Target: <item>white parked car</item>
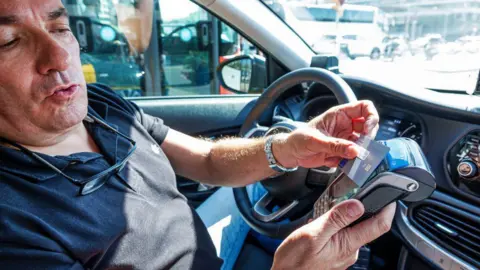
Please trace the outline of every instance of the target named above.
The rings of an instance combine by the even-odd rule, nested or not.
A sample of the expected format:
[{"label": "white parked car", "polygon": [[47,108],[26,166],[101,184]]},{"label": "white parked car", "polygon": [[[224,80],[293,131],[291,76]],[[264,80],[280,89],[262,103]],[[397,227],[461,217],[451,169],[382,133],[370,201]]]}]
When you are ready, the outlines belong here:
[{"label": "white parked car", "polygon": [[382,54],[382,47],[381,41],[377,38],[370,37],[358,35],[344,35],[343,38],[343,43],[347,45],[348,50],[348,54],[351,59],[355,59],[357,57],[364,56],[368,56],[371,60],[376,60],[380,58]]},{"label": "white parked car", "polygon": [[459,38],[457,41],[462,47],[465,52],[472,53],[480,53],[480,36],[466,36]]}]

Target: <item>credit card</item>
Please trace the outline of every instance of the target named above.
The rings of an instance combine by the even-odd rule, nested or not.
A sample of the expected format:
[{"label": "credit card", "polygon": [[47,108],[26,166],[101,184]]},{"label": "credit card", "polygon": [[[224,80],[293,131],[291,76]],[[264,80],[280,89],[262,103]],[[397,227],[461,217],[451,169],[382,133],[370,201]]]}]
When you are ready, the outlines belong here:
[{"label": "credit card", "polygon": [[322,215],[332,208],[335,205],[354,196],[365,183],[386,156],[390,150],[390,148],[365,136],[361,136],[356,142],[360,147],[360,152],[355,159],[349,160],[345,159],[340,162],[339,167],[341,173],[333,180],[315,203],[313,217],[316,218]]},{"label": "credit card", "polygon": [[390,150],[390,148],[381,143],[372,140],[368,137],[362,135],[356,142],[362,148],[359,154],[355,159],[349,160],[342,160],[339,165],[339,169],[349,178],[357,184],[357,186],[362,187],[363,185],[378,166],[386,156]]}]

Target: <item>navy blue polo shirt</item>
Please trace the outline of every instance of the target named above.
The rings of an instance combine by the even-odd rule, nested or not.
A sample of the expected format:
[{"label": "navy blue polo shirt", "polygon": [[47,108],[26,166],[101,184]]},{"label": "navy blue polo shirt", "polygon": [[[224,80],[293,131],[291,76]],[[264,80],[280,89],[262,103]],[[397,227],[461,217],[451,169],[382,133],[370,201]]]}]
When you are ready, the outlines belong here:
[{"label": "navy blue polo shirt", "polygon": [[[136,141],[137,148],[123,170],[108,181],[103,187],[86,196],[79,196],[79,187],[38,161],[15,149],[0,146],[0,269],[216,269],[220,268],[222,262],[217,256],[212,242],[204,225],[194,210],[189,207],[186,198],[177,191],[174,171],[160,146],[169,131],[161,119],[144,114],[136,105],[121,98],[104,85],[88,85],[89,113],[103,120],[116,129]],[[86,127],[103,153],[78,153],[67,156],[57,156],[39,155],[68,175],[80,180],[85,179],[106,169],[124,158],[132,146],[130,142],[97,124],[86,123]],[[128,183],[132,189],[128,188],[119,178]]]}]

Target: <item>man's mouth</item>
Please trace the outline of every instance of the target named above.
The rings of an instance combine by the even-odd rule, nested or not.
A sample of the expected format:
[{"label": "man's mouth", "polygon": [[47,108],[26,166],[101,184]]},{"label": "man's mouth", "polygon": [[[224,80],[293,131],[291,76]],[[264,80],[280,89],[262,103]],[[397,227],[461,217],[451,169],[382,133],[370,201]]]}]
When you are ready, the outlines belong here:
[{"label": "man's mouth", "polygon": [[49,97],[59,101],[64,100],[70,99],[75,93],[79,90],[80,86],[76,84],[71,85],[58,87],[57,88],[53,90],[53,95],[52,93]]}]

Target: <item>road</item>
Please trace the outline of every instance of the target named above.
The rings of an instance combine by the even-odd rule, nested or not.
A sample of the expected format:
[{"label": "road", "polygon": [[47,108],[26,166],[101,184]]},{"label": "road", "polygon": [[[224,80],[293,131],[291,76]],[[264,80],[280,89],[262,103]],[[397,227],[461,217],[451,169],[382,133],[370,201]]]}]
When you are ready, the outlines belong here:
[{"label": "road", "polygon": [[427,88],[438,89],[445,89],[461,91],[473,90],[475,87],[480,68],[480,54],[458,54],[456,55],[450,55],[438,56],[430,61],[424,60],[421,56],[415,57],[411,56],[407,57],[398,58],[393,61],[382,59],[374,61],[367,58],[359,58],[352,60],[345,58],[340,59],[340,71],[343,73],[373,79],[380,82],[393,83],[415,83],[419,86]]}]

